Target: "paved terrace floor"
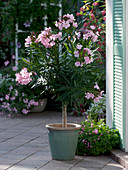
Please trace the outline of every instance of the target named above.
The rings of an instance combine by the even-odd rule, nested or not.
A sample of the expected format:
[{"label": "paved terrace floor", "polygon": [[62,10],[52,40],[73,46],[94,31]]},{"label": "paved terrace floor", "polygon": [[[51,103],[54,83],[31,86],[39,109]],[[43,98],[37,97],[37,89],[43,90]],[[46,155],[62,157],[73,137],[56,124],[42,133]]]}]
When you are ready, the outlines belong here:
[{"label": "paved terrace floor", "polygon": [[[61,122],[61,113],[57,112],[50,112],[46,111],[41,113],[32,113],[28,115],[19,117],[10,117],[0,116],[0,170],[8,170],[6,169],[13,170],[120,170],[125,169],[119,164],[113,160],[108,156],[99,156],[95,157],[89,156],[76,156],[74,160],[68,161],[60,161],[52,160],[49,147],[48,140],[48,132],[44,125],[51,123],[57,123]],[[84,118],[69,116],[68,118],[68,122],[79,122]]]}]

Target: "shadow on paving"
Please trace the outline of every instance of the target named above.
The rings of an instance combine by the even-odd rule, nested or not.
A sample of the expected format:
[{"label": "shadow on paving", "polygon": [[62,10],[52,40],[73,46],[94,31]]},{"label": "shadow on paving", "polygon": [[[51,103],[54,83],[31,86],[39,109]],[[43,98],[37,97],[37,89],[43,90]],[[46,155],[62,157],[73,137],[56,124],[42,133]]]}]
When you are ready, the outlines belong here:
[{"label": "shadow on paving", "polygon": [[[52,159],[48,142],[48,132],[44,125],[51,123],[61,123],[61,113],[53,111],[46,111],[41,113],[31,113],[27,115],[7,117],[7,115],[0,116],[0,170],[6,170],[4,169],[15,170],[33,170],[37,169],[41,170],[45,169],[54,170],[91,170],[103,169],[104,170],[114,170],[123,169],[123,167],[117,163],[113,161],[107,156],[94,157],[80,156],[76,156],[74,160],[68,161],[62,161],[52,160]],[[79,123],[85,119],[81,117],[76,117],[68,115],[68,122]]]}]

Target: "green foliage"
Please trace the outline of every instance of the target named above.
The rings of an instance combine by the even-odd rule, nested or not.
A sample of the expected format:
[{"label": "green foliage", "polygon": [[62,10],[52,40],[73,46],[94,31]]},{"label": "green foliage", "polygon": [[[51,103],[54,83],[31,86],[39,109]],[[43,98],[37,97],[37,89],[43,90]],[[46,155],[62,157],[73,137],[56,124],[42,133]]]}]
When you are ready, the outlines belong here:
[{"label": "green foliage", "polygon": [[111,129],[105,125],[105,124],[101,119],[100,121],[96,123],[93,120],[92,122],[87,120],[86,121],[81,123],[81,128],[79,134],[77,149],[77,154],[82,155],[99,155],[104,154],[108,151],[112,150],[114,148],[118,147],[119,143],[119,133],[117,129]]},{"label": "green foliage", "polygon": [[89,117],[88,118],[97,122],[97,121],[101,119],[105,119],[106,117],[106,95],[101,96],[104,98],[98,99],[100,100],[96,103],[91,103],[91,105],[87,111],[86,113],[85,111],[85,115]]},{"label": "green foliage", "polygon": [[[48,27],[54,27],[53,21],[54,22],[57,17],[58,19],[60,7],[56,5],[57,4],[59,3],[59,0],[46,0],[48,1],[42,0],[32,0],[34,1],[28,0],[10,0],[8,1],[4,0],[1,2],[0,0],[0,44],[2,47],[2,54],[4,53],[6,54],[6,58],[11,58],[11,53],[10,48],[16,48],[14,47],[18,44],[15,44],[16,28],[16,23],[18,23],[18,29],[25,31],[22,33],[18,33],[18,42],[20,42],[21,46],[19,49],[19,56],[23,55],[22,54],[21,51],[21,47],[23,50],[24,48],[24,40],[32,31],[36,33],[44,29],[44,16],[47,15],[48,19],[47,18]],[[27,21],[31,22],[30,23],[30,27],[25,27],[24,23]],[[46,8],[43,6],[40,5],[43,4],[45,3],[47,4],[47,8]],[[55,5],[55,6],[50,5],[50,3],[55,3]],[[6,52],[5,50],[6,49],[10,52]]]},{"label": "green foliage", "polygon": [[[10,38],[14,35],[15,31],[15,24],[17,23],[19,24],[19,28],[20,30],[31,31],[35,31],[35,32],[39,31],[44,28],[44,24],[43,17],[48,14],[50,19],[51,19],[51,22],[48,22],[52,24],[48,26],[53,26],[53,24],[54,19],[58,17],[58,15],[59,7],[51,8],[50,3],[50,1],[38,0],[33,0],[32,2],[29,0],[21,0],[13,1],[15,0],[11,0],[7,2],[4,2],[4,5],[2,13],[2,27],[5,32],[3,32],[4,37],[4,40],[6,40]],[[26,27],[23,25],[27,20],[31,22],[30,27]],[[41,6],[41,3],[46,3],[47,5],[47,9],[43,6]],[[56,1],[52,0],[52,3],[59,3]],[[9,33],[10,36],[6,36],[6,33]],[[32,22],[31,20],[32,17]]]}]

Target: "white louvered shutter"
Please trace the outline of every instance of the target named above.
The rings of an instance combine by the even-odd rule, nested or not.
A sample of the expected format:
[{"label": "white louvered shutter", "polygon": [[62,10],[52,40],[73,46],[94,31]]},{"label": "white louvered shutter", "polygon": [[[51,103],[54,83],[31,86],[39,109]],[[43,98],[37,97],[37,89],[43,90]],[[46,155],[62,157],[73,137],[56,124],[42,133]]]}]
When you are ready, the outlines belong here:
[{"label": "white louvered shutter", "polygon": [[125,22],[124,15],[124,0],[113,0],[113,40],[114,46],[113,44],[114,49],[113,60],[113,126],[119,130],[121,139],[121,145],[123,149],[125,146],[125,127],[124,129],[125,125],[125,90],[125,60],[124,55],[125,57],[124,44],[124,26]]}]

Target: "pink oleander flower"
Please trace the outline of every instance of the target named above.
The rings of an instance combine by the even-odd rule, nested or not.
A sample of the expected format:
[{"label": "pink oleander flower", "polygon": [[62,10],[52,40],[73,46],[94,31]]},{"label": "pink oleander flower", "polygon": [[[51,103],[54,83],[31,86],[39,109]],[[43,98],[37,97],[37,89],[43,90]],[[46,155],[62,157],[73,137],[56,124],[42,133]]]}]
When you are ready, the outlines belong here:
[{"label": "pink oleander flower", "polygon": [[73,17],[73,14],[65,14],[59,22],[56,21],[55,24],[55,26],[59,28],[61,31],[63,28],[68,29],[71,25],[70,24],[74,25],[72,26],[76,28],[78,27],[78,26],[77,22],[73,22],[75,21],[74,15]]},{"label": "pink oleander flower", "polygon": [[100,96],[102,96],[104,92],[103,89],[100,93]]},{"label": "pink oleander flower", "polygon": [[78,44],[77,47],[78,51],[79,50],[83,47],[81,44]]},{"label": "pink oleander flower", "polygon": [[74,14],[65,14],[63,17],[63,19],[67,19],[72,23],[74,20],[75,22],[75,19],[73,15]]},{"label": "pink oleander flower", "polygon": [[89,40],[87,39],[91,38],[93,42],[96,42],[98,38],[98,35],[94,34],[92,30],[90,30],[86,29],[85,32],[86,30],[86,34],[83,34],[83,39],[86,40],[84,39]]},{"label": "pink oleander flower", "polygon": [[75,62],[76,67],[77,67],[81,66],[80,62]]},{"label": "pink oleander flower", "polygon": [[15,96],[14,96],[9,99],[14,100],[15,100]]},{"label": "pink oleander flower", "polygon": [[91,25],[90,27],[93,31],[96,27],[94,25]]},{"label": "pink oleander flower", "polygon": [[30,100],[28,105],[30,108],[31,105],[38,106],[39,104],[39,102],[35,102],[34,100]]},{"label": "pink oleander flower", "polygon": [[89,93],[85,93],[86,96],[84,96],[88,99],[92,98],[93,100],[94,96],[93,94],[88,92]]},{"label": "pink oleander flower", "polygon": [[10,92],[13,88],[12,84],[9,88],[9,90]]},{"label": "pink oleander flower", "polygon": [[8,60],[4,62],[4,65],[7,66],[10,62]]},{"label": "pink oleander flower", "polygon": [[12,68],[13,71],[17,71],[17,67],[15,66],[13,67]]},{"label": "pink oleander flower", "polygon": [[81,36],[81,33],[79,32],[75,32],[75,36],[76,34],[78,41]]},{"label": "pink oleander flower", "polygon": [[56,44],[55,40],[59,39],[60,40],[62,36],[62,33],[60,32],[57,34],[52,34],[51,30],[52,32],[51,28],[47,28],[43,31],[41,31],[41,32],[38,36],[37,40],[39,40],[37,41],[42,43],[40,44],[43,44],[46,48],[50,48]]},{"label": "pink oleander flower", "polygon": [[33,80],[31,78],[32,72],[28,73],[27,70],[27,68],[23,68],[20,72],[21,73],[17,73],[15,74],[16,78],[16,81],[18,81],[18,83],[22,85],[26,85]]},{"label": "pink oleander flower", "polygon": [[90,61],[89,57],[84,57],[86,65],[87,64],[91,63],[90,62]]},{"label": "pink oleander flower", "polygon": [[93,54],[89,48],[84,48],[84,51],[87,51],[89,55],[92,55]]},{"label": "pink oleander flower", "polygon": [[82,62],[80,66],[83,67],[83,64],[86,62]]},{"label": "pink oleander flower", "polygon": [[102,99],[104,97],[98,96],[99,99]]},{"label": "pink oleander flower", "polygon": [[39,102],[34,102],[34,106],[38,106],[39,104]]},{"label": "pink oleander flower", "polygon": [[28,103],[28,99],[23,99],[24,104],[25,103]]},{"label": "pink oleander flower", "polygon": [[78,26],[79,25],[75,22],[73,22],[73,26],[77,28]]},{"label": "pink oleander flower", "polygon": [[93,42],[96,42],[98,38],[98,36],[94,34],[92,37]]},{"label": "pink oleander flower", "polygon": [[97,84],[93,87],[96,88],[98,91],[100,89],[97,83],[97,82],[94,83]]},{"label": "pink oleander flower", "polygon": [[68,21],[64,22],[66,21],[63,21],[63,28],[67,29],[68,28],[70,27],[70,23]]},{"label": "pink oleander flower", "polygon": [[29,47],[32,43],[32,41],[31,36],[29,36],[25,39],[26,43],[25,41],[25,47]]},{"label": "pink oleander flower", "polygon": [[89,63],[93,62],[93,58],[90,59],[89,57],[84,57],[86,65],[87,64],[91,64]]},{"label": "pink oleander flower", "polygon": [[30,110],[23,109],[22,112],[24,114],[26,114],[30,112]]},{"label": "pink oleander flower", "polygon": [[79,57],[79,51],[78,50],[74,52],[74,56],[77,57]]},{"label": "pink oleander flower", "polygon": [[18,96],[18,92],[15,88],[15,96]]},{"label": "pink oleander flower", "polygon": [[9,95],[6,95],[5,98],[7,100],[9,100]]}]

